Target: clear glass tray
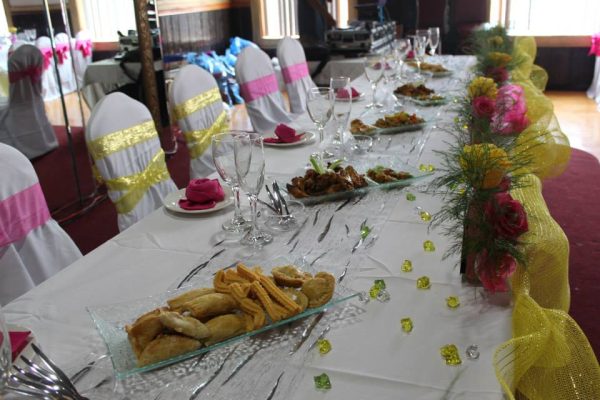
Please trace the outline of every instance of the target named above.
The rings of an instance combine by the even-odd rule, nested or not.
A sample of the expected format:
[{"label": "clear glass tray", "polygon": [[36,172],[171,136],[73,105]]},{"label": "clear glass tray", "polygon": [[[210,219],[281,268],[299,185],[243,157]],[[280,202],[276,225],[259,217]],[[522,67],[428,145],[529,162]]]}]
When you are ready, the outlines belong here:
[{"label": "clear glass tray", "polygon": [[[332,300],[323,306],[309,309],[290,318],[266,325],[262,328],[231,338],[208,347],[203,347],[197,350],[153,364],[138,368],[136,358],[131,348],[124,326],[132,323],[141,315],[149,311],[166,305],[166,300],[191,289],[195,287],[212,287],[212,274],[209,274],[201,285],[199,280],[195,281],[193,287],[189,286],[140,299],[102,306],[86,307],[108,349],[117,378],[122,379],[137,373],[150,371],[170,365],[228,345],[241,340],[273,329],[320,312],[359,295],[359,293],[351,290],[341,284],[337,284]],[[279,332],[274,330],[274,334],[282,334]],[[280,260],[276,265],[283,265]],[[334,267],[331,272],[335,271]]]},{"label": "clear glass tray", "polygon": [[442,98],[436,99],[420,99],[410,96],[408,96],[397,94],[394,95],[404,100],[410,101],[415,104],[426,107],[435,106],[440,106],[448,103],[449,99],[445,96],[442,96]]}]

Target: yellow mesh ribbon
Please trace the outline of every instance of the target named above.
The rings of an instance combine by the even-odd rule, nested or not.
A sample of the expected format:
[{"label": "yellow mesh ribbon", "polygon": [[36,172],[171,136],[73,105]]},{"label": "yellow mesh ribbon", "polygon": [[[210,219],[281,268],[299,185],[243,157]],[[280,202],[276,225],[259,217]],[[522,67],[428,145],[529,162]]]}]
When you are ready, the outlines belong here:
[{"label": "yellow mesh ribbon", "polygon": [[153,138],[157,136],[153,120],[151,120],[135,126],[111,133],[87,143],[88,149],[93,159],[98,160],[104,158],[109,155]]},{"label": "yellow mesh ribbon", "polygon": [[150,187],[160,182],[171,178],[166,167],[164,152],[161,148],[150,162],[144,171],[132,175],[111,179],[105,181],[108,188],[112,191],[120,191],[124,193],[118,200],[114,202],[118,213],[126,213],[131,211],[138,203]]},{"label": "yellow mesh ribbon", "polygon": [[228,129],[229,123],[227,118],[227,114],[224,110],[217,118],[211,127],[206,129],[184,132],[184,136],[186,140],[190,153],[190,157],[193,159],[203,154],[206,149],[211,145],[211,137]]},{"label": "yellow mesh ribbon", "polygon": [[536,176],[530,174],[525,177],[524,187],[512,191],[512,195],[524,204],[528,217],[529,231],[521,237],[526,261],[525,267],[519,265],[511,280],[514,299],[513,324],[513,338],[499,346],[495,353],[493,361],[497,377],[507,397],[512,400],[518,392],[529,400],[600,399],[600,368],[587,339],[575,321],[567,314],[570,299],[568,280],[568,242],[562,230],[550,215],[541,193],[541,182]]},{"label": "yellow mesh ribbon", "polygon": [[216,86],[215,88],[211,89],[185,101],[173,107],[173,113],[176,120],[180,120],[193,113],[203,108],[212,103],[222,100],[219,90]]}]

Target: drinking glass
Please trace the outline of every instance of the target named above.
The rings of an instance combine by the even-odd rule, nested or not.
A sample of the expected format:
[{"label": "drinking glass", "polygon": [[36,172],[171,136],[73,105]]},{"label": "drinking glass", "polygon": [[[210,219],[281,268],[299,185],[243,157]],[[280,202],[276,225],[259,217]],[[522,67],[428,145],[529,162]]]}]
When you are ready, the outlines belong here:
[{"label": "drinking glass", "polygon": [[308,112],[310,117],[317,127],[319,134],[319,139],[321,143],[324,141],[324,127],[331,118],[333,110],[333,92],[331,88],[325,87],[314,87],[308,90],[307,106]]},{"label": "drinking glass", "polygon": [[438,47],[440,43],[440,28],[438,27],[432,27],[428,29],[429,33],[429,39],[431,50],[431,55],[435,57],[436,50]]},{"label": "drinking glass", "polygon": [[10,341],[6,324],[3,315],[1,308],[0,310],[0,394],[2,394],[3,390],[7,383],[11,366],[12,360],[12,355]]},{"label": "drinking glass", "polygon": [[412,45],[415,55],[415,61],[417,65],[418,75],[421,75],[421,64],[424,60],[425,51],[427,44],[427,38],[421,35],[415,35],[410,37],[412,40]]},{"label": "drinking glass", "polygon": [[409,39],[397,39],[394,43],[394,52],[397,60],[398,66],[398,78],[402,79],[402,70],[404,65],[404,61],[406,57],[412,48]]},{"label": "drinking glass", "polygon": [[249,198],[252,217],[251,227],[249,232],[242,238],[241,243],[255,247],[260,247],[271,242],[273,238],[269,233],[259,230],[257,222],[257,206],[258,196],[264,183],[265,165],[265,160],[263,146],[263,139],[259,134],[253,133],[246,134],[235,137],[234,143],[235,167],[239,183],[241,187]]},{"label": "drinking glass", "polygon": [[384,65],[384,61],[381,55],[372,55],[364,57],[364,63],[365,75],[367,79],[371,84],[372,94],[372,102],[364,107],[368,109],[373,108],[379,108],[383,105],[376,102],[376,94],[377,86],[379,82],[383,77]]},{"label": "drinking glass", "polygon": [[[333,143],[340,146],[342,158],[344,154],[344,135],[350,118],[352,107],[352,89],[349,77],[332,77],[330,80],[330,87],[333,92],[334,98],[335,100],[333,104],[333,118],[336,124],[336,134]],[[345,92],[348,96],[340,96],[340,94]]]},{"label": "drinking glass", "polygon": [[215,167],[219,175],[227,185],[231,188],[234,198],[234,217],[222,225],[223,230],[230,232],[242,232],[248,229],[248,222],[243,218],[240,206],[240,186],[237,175],[236,170],[234,150],[234,141],[236,137],[248,135],[242,131],[230,131],[215,135],[211,138],[212,152],[212,156]]}]

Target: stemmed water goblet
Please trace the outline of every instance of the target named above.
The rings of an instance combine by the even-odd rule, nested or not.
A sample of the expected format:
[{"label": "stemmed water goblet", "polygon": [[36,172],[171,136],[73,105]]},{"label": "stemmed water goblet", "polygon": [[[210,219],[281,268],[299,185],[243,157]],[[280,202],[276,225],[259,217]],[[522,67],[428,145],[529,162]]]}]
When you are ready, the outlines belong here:
[{"label": "stemmed water goblet", "polygon": [[248,229],[248,222],[243,218],[240,206],[240,186],[237,175],[236,170],[234,148],[234,142],[237,137],[247,135],[247,133],[242,131],[230,131],[215,135],[211,138],[212,154],[213,162],[218,173],[222,180],[231,188],[234,198],[234,215],[232,219],[222,224],[222,228],[226,231],[239,233]]},{"label": "stemmed water goblet", "polygon": [[352,95],[352,89],[349,77],[332,77],[330,80],[330,87],[333,92],[334,99],[333,108],[333,118],[336,124],[336,134],[333,143],[340,145],[340,157],[344,158],[345,148],[344,135],[349,121],[352,108],[352,104],[353,100]]},{"label": "stemmed water goblet", "polygon": [[431,55],[435,57],[436,51],[440,43],[440,28],[438,27],[432,27],[428,29],[429,35],[429,42],[431,50]]},{"label": "stemmed water goblet", "polygon": [[[320,143],[323,144],[325,140],[324,131],[325,126],[332,116],[334,99],[333,90],[328,87],[312,87],[307,94],[307,108],[309,116],[315,124],[318,130]],[[323,153],[323,158],[333,157],[333,154],[325,150]]]},{"label": "stemmed water goblet", "polygon": [[240,240],[242,244],[256,247],[260,247],[271,242],[273,238],[269,233],[259,230],[257,222],[257,208],[258,196],[264,183],[265,167],[265,160],[263,146],[263,139],[258,133],[247,133],[249,134],[236,136],[234,140],[235,169],[240,186],[249,198],[252,217],[251,227],[249,232]]},{"label": "stemmed water goblet", "polygon": [[364,107],[367,109],[376,108],[382,107],[382,104],[376,102],[376,94],[377,86],[380,81],[383,77],[384,65],[384,61],[381,55],[369,55],[364,58],[364,65],[365,75],[368,81],[370,82],[372,91],[372,102]]}]

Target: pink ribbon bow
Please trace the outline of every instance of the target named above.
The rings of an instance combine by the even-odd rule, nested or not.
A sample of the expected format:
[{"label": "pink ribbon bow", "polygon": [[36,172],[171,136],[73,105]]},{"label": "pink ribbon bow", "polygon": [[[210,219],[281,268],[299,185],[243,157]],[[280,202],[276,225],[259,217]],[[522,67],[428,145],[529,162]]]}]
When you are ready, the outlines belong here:
[{"label": "pink ribbon bow", "polygon": [[591,40],[592,42],[590,50],[588,54],[593,55],[600,56],[600,32],[596,34],[592,35]]},{"label": "pink ribbon bow", "polygon": [[92,41],[88,39],[84,40],[77,39],[75,44],[75,48],[80,51],[81,51],[84,57],[90,57],[92,54]]},{"label": "pink ribbon bow", "polygon": [[44,48],[41,48],[40,50],[43,56],[44,60],[44,64],[43,66],[44,70],[48,69],[49,65],[50,67],[51,61],[53,56],[52,49],[48,47]]},{"label": "pink ribbon bow", "polygon": [[68,57],[69,48],[68,44],[62,43],[58,43],[60,44],[56,44],[56,51],[59,64],[62,65],[64,62]]},{"label": "pink ribbon bow", "polygon": [[43,71],[42,67],[31,66],[19,71],[9,71],[9,82],[14,83],[25,78],[29,77],[32,82],[36,82],[40,80],[42,75]]}]

